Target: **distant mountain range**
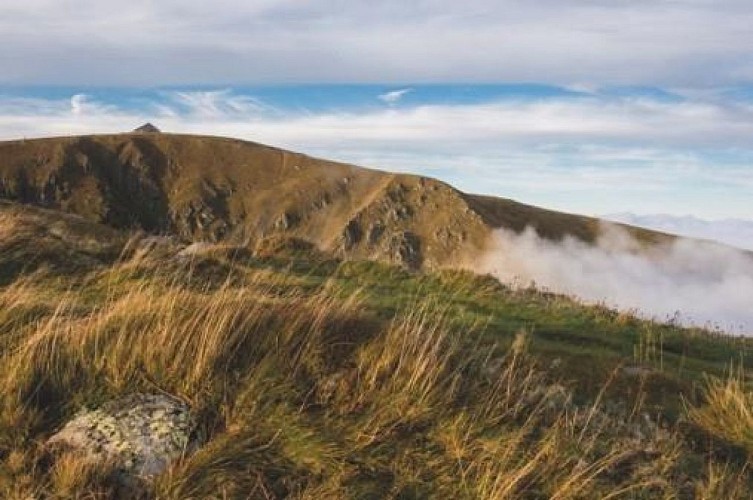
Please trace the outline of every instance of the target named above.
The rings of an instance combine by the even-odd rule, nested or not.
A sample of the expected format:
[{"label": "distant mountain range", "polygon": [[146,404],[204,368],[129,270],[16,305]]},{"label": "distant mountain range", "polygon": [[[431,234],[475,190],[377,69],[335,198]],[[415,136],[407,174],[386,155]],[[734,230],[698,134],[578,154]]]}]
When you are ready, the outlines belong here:
[{"label": "distant mountain range", "polygon": [[753,250],[753,220],[735,219],[706,220],[690,216],[675,216],[663,214],[639,215],[627,212],[604,215],[606,219],[626,224],[670,233],[682,236],[711,240],[744,249]]}]

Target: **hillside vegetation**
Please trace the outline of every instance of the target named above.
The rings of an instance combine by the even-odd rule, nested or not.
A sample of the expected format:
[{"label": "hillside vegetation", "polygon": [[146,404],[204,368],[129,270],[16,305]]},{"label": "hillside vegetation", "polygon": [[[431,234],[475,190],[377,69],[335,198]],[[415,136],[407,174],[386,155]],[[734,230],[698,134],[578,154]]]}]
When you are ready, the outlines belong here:
[{"label": "hillside vegetation", "polygon": [[[79,215],[88,220],[123,229],[140,229],[155,233],[170,233],[186,241],[210,241],[249,246],[273,236],[294,237],[341,258],[377,260],[416,269],[430,269],[467,264],[487,248],[492,229],[503,227],[520,232],[529,225],[545,238],[560,239],[567,234],[591,243],[600,233],[597,219],[554,212],[503,199],[465,194],[438,180],[417,176],[387,173],[319,159],[250,142],[222,138],[150,133],[73,137],[0,142],[0,199],[33,204]],[[631,228],[633,235],[648,242],[666,239],[667,235]]]},{"label": "hillside vegetation", "polygon": [[383,263],[335,258],[293,238],[280,238],[245,247],[224,243],[187,246],[177,238],[130,234],[62,213],[5,203],[0,206],[0,411],[0,498],[107,498],[125,495],[109,463],[87,464],[75,456],[51,457],[43,443],[82,407],[95,408],[119,395],[162,392],[185,401],[195,414],[202,447],[177,462],[141,491],[146,498],[647,498],[748,498],[752,482],[748,466],[753,441],[752,402],[743,366],[753,346],[749,340],[650,322],[533,289],[510,289],[491,278],[458,271],[415,272]]},{"label": "hillside vegetation", "polygon": [[[600,236],[598,220],[544,210],[504,199],[468,195],[434,179],[373,171],[232,139],[147,133],[0,142],[0,384],[0,497],[12,499],[125,498],[585,498],[748,498],[753,480],[748,467],[753,447],[753,400],[745,367],[753,342],[697,329],[656,323],[532,288],[510,288],[489,277],[461,271],[487,250],[493,230],[534,228],[541,237],[556,241],[569,236],[590,244]],[[181,411],[182,439],[191,442],[183,456],[154,478],[124,478],[123,465],[51,448],[49,441],[67,422],[120,401],[162,401]],[[627,227],[643,246],[668,241],[672,236]],[[161,412],[161,422],[179,419]]]}]

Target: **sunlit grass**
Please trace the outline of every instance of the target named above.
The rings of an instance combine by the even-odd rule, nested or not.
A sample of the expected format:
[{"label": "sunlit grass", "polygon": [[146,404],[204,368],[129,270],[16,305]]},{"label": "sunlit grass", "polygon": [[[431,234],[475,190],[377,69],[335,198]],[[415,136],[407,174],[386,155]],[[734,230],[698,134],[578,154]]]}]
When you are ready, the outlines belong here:
[{"label": "sunlit grass", "polygon": [[[105,464],[87,464],[69,455],[52,462],[41,444],[82,406],[95,406],[115,396],[138,391],[164,391],[189,402],[196,415],[203,446],[159,475],[145,494],[159,498],[674,498],[686,496],[744,498],[751,480],[745,465],[697,453],[658,408],[642,406],[651,382],[623,375],[619,363],[631,360],[644,322],[597,308],[586,308],[557,295],[510,290],[489,279],[452,271],[418,276],[378,264],[239,258],[222,247],[185,261],[135,247],[119,261],[50,286],[51,274],[24,275],[0,290],[0,380],[5,389],[0,398],[0,497],[103,498],[113,495],[114,482]],[[694,424],[739,446],[749,447],[751,400],[743,385],[713,383],[708,386],[705,403],[689,410],[688,417]],[[666,346],[684,333],[663,329],[663,343],[638,360],[650,366],[662,355],[658,386],[679,370]],[[587,358],[602,363],[573,369]],[[550,355],[552,346],[559,346],[556,361]],[[556,340],[570,333],[578,341]]]}]

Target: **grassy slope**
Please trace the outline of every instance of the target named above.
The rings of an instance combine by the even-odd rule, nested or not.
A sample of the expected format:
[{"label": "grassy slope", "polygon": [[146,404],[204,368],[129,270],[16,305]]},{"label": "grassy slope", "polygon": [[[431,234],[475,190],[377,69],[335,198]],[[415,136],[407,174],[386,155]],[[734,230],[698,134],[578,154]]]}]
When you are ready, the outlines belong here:
[{"label": "grassy slope", "polygon": [[[634,498],[746,498],[751,482],[743,466],[752,442],[745,379],[712,386],[708,396],[703,393],[705,375],[723,376],[730,363],[746,358],[752,343],[650,322],[532,290],[510,291],[489,278],[451,271],[417,274],[376,262],[340,262],[297,252],[256,256],[245,250],[219,246],[189,260],[176,259],[170,242],[155,247],[132,240],[121,261],[113,261],[106,234],[82,250],[71,240],[54,240],[67,255],[67,266],[32,245],[51,236],[47,227],[10,227],[17,215],[0,221],[8,237],[0,241],[0,273],[7,277],[0,291],[0,378],[3,382],[0,421],[0,496],[20,498],[29,493],[63,499],[87,492],[112,493],[107,473],[67,459],[51,467],[38,445],[79,408],[137,390],[163,390],[187,399],[198,412],[206,446],[159,478],[151,495],[163,498],[249,497],[350,498],[604,498],[608,496]],[[20,270],[12,264],[30,257],[50,271]],[[686,413],[683,398],[695,409]]]},{"label": "grassy slope", "polygon": [[[464,194],[437,180],[409,175],[388,173],[332,162],[249,142],[223,138],[164,134],[122,134],[0,142],[0,198],[30,203],[78,214],[90,220],[121,228],[138,228],[153,232],[169,232],[190,241],[254,242],[274,234],[303,238],[322,249],[343,257],[399,263],[408,267],[430,269],[461,264],[486,248],[491,230],[502,227],[520,231],[532,225],[543,237],[559,239],[568,234],[592,242],[600,232],[597,219],[550,211],[504,199]],[[629,227],[638,238],[648,241],[664,240],[668,236]]]}]

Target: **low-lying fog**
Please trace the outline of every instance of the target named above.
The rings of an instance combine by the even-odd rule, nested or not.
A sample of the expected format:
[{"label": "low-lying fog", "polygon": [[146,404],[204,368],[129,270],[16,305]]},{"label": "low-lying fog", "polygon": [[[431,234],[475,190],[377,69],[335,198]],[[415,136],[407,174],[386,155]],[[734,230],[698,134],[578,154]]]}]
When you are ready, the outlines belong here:
[{"label": "low-lying fog", "polygon": [[611,224],[604,224],[597,245],[591,245],[569,237],[559,242],[542,239],[530,228],[519,234],[502,229],[495,233],[495,248],[486,255],[479,270],[493,274],[504,282],[525,286],[533,282],[540,288],[576,296],[588,302],[601,302],[622,310],[634,310],[640,316],[665,320],[674,318],[686,325],[708,326],[736,334],[753,334],[753,256],[737,249],[703,241],[681,239],[645,250],[626,230]]}]

